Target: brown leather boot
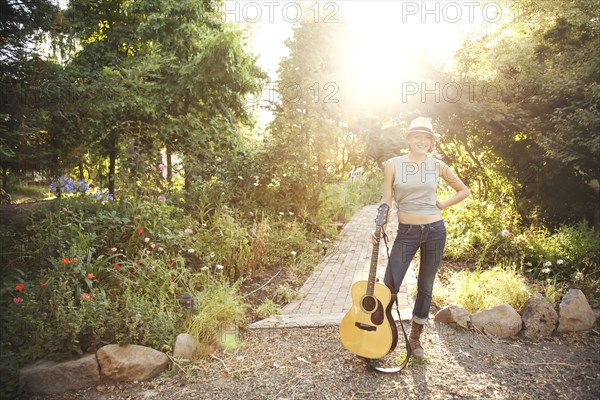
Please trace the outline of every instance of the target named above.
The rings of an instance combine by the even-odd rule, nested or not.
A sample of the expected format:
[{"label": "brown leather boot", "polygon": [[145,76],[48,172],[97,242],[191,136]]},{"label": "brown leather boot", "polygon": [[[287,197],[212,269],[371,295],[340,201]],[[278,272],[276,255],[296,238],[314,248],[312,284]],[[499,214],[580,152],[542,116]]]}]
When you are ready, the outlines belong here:
[{"label": "brown leather boot", "polygon": [[425,354],[423,349],[420,343],[420,335],[422,334],[424,326],[413,321],[412,323],[408,341],[411,348],[412,354],[416,359],[421,360],[425,359]]}]

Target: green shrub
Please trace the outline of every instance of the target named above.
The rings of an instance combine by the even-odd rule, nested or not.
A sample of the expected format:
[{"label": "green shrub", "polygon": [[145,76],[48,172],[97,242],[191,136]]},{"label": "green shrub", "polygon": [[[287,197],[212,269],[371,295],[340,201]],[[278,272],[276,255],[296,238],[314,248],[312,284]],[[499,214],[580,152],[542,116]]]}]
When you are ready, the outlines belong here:
[{"label": "green shrub", "polygon": [[498,266],[488,270],[477,270],[473,272],[463,270],[450,276],[447,284],[443,286],[438,280],[433,291],[435,304],[441,307],[451,304],[459,305],[470,312],[474,312],[497,305],[507,303],[517,310],[521,309],[525,302],[533,293],[526,280],[513,266],[507,268]]},{"label": "green shrub", "polygon": [[218,279],[214,281],[212,285],[206,286],[204,290],[197,294],[197,312],[188,316],[184,324],[184,330],[188,333],[196,338],[200,343],[207,344],[213,343],[217,340],[217,334],[227,327],[232,325],[236,326],[240,325],[244,322],[246,307],[239,293],[239,288],[235,285],[231,285],[225,280]]}]

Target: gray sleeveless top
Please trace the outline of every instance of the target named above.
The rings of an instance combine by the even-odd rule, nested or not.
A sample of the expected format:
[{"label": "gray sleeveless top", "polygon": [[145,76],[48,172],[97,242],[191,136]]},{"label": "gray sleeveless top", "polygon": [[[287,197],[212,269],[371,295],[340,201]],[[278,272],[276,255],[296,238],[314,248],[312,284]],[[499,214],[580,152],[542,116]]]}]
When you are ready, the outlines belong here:
[{"label": "gray sleeveless top", "polygon": [[395,166],[394,197],[399,209],[399,210],[414,214],[430,215],[439,213],[440,209],[436,205],[437,197],[436,193],[439,180],[439,175],[436,166],[436,160],[428,156],[422,164],[408,161],[407,155],[397,157],[393,158]]}]

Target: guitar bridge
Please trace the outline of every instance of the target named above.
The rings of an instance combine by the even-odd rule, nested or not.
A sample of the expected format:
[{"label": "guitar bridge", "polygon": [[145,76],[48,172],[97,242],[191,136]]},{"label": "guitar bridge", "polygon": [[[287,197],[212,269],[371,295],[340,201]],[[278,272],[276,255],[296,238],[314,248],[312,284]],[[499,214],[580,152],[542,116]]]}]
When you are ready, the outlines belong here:
[{"label": "guitar bridge", "polygon": [[355,325],[357,327],[360,329],[367,331],[376,331],[377,327],[359,322],[356,322]]}]

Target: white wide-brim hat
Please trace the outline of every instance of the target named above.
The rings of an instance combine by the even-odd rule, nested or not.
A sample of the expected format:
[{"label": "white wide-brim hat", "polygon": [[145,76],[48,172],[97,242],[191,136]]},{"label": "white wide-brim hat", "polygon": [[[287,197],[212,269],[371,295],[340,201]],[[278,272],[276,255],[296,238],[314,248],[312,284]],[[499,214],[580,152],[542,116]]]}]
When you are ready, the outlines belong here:
[{"label": "white wide-brim hat", "polygon": [[430,134],[434,140],[440,140],[440,135],[434,132],[432,122],[430,118],[424,117],[418,117],[413,119],[410,124],[406,135],[417,132],[422,132]]}]

